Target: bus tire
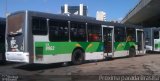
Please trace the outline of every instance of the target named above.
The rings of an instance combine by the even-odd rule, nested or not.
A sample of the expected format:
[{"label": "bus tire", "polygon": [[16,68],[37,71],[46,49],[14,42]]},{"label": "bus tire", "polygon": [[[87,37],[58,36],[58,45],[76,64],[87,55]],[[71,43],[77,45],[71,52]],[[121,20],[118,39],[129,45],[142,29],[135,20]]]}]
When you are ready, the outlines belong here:
[{"label": "bus tire", "polygon": [[129,57],[135,57],[136,55],[136,51],[134,47],[130,47],[132,48],[129,48]]},{"label": "bus tire", "polygon": [[72,58],[72,64],[77,65],[82,64],[84,61],[84,53],[81,49],[77,49],[73,51]]}]

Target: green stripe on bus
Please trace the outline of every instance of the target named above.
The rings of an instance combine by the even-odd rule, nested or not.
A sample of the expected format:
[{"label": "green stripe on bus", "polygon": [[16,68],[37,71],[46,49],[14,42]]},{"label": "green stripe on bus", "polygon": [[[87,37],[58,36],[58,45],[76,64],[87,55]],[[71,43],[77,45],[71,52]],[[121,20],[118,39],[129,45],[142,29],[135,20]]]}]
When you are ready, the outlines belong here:
[{"label": "green stripe on bus", "polygon": [[35,42],[35,48],[36,54],[41,55],[48,55],[52,54],[50,55],[63,54],[71,54],[76,47],[82,47],[85,51],[86,52],[99,52],[103,50],[103,43],[101,42]]},{"label": "green stripe on bus", "polygon": [[115,51],[121,51],[128,50],[131,46],[135,46],[136,44],[136,42],[116,42],[115,41],[114,46]]},{"label": "green stripe on bus", "polygon": [[155,46],[156,50],[158,48],[160,48],[160,42],[156,43],[155,42]]},{"label": "green stripe on bus", "polygon": [[[49,55],[64,54],[72,54],[73,50],[77,47],[80,47],[84,49],[86,53],[87,52],[102,52],[103,50],[103,43],[101,42],[35,42],[35,51],[37,55]],[[136,44],[136,42],[115,42],[114,45],[114,50],[117,51],[122,51],[127,50],[130,48],[128,47],[135,46]]]}]

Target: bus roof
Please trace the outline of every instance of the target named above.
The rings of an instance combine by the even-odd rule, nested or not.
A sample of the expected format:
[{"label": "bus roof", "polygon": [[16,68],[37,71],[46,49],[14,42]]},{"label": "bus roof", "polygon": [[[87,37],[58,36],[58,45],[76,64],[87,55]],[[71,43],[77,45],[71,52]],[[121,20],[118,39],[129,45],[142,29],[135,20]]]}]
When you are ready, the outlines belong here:
[{"label": "bus roof", "polygon": [[42,17],[52,19],[56,19],[69,21],[84,22],[95,24],[107,25],[108,26],[123,27],[139,28],[144,28],[141,26],[134,25],[128,24],[124,24],[111,22],[105,21],[100,21],[96,20],[96,18],[85,16],[76,15],[68,14],[57,14],[42,12],[36,11],[18,11],[16,12],[15,12],[9,15],[10,16],[21,13],[26,13],[27,12],[28,14],[28,16]]}]

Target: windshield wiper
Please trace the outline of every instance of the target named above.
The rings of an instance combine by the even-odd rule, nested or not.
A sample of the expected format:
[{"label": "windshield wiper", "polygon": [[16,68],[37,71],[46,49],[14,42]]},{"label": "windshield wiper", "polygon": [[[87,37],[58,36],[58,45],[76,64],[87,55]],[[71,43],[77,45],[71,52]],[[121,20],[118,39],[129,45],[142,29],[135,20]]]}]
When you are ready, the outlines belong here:
[{"label": "windshield wiper", "polygon": [[16,36],[23,34],[21,33],[23,32],[18,32],[14,33],[12,32],[7,35],[13,37]]}]

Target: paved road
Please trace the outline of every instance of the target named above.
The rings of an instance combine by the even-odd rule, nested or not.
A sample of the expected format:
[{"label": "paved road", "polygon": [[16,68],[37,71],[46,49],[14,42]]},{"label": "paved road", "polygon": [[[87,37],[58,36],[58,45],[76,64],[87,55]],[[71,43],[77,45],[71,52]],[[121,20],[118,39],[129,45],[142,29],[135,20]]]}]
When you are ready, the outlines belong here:
[{"label": "paved road", "polygon": [[[4,76],[2,77],[5,77],[9,75],[15,75],[19,76],[24,75],[22,76],[28,77],[27,75],[29,75],[29,77],[36,76],[39,77],[39,76],[44,79],[45,76],[50,77],[54,75],[61,75],[62,78],[62,75],[160,75],[160,54],[147,54],[149,55],[140,56],[129,58],[119,58],[107,61],[91,62],[86,63],[81,65],[71,65],[64,67],[60,65],[62,64],[49,64],[43,65],[37,64],[33,64],[15,63],[9,63],[5,65],[0,65],[0,74]],[[67,80],[70,81],[70,80],[71,79]],[[59,76],[55,76],[57,77]]]}]

